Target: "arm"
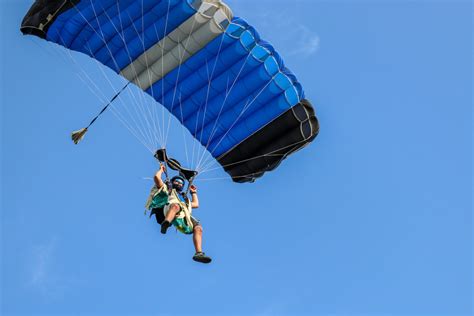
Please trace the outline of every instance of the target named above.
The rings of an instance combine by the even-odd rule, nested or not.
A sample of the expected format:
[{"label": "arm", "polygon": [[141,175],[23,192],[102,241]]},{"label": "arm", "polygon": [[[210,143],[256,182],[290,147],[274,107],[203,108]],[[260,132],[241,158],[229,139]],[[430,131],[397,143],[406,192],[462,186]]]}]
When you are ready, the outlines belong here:
[{"label": "arm", "polygon": [[163,173],[165,169],[165,166],[162,164],[160,164],[160,168],[156,173],[154,177],[154,181],[157,188],[159,189],[163,187],[164,183],[161,178]]},{"label": "arm", "polygon": [[191,198],[191,207],[194,209],[199,208],[199,201],[197,193],[197,189],[193,184],[190,188]]}]

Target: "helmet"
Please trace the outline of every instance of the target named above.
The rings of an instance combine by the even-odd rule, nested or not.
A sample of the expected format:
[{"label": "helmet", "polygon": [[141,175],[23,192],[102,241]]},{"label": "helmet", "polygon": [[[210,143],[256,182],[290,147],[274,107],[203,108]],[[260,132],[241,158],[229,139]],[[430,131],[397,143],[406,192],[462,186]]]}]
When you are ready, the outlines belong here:
[{"label": "helmet", "polygon": [[[184,187],[185,181],[185,179],[183,177],[179,176],[173,176],[175,177],[171,178],[171,182],[172,188],[178,191],[179,192],[181,192]],[[182,185],[176,184],[174,183],[176,182],[181,184]]]}]

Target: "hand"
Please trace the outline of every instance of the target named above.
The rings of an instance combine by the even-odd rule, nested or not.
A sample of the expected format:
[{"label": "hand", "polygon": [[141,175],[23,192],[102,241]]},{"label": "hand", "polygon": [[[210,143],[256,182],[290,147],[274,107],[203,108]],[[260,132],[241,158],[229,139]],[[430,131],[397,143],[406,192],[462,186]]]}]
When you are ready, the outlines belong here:
[{"label": "hand", "polygon": [[167,171],[166,170],[166,168],[164,164],[160,163],[160,170],[158,171],[163,172]]},{"label": "hand", "polygon": [[193,193],[197,193],[197,187],[195,185],[191,185],[190,188],[190,192]]}]

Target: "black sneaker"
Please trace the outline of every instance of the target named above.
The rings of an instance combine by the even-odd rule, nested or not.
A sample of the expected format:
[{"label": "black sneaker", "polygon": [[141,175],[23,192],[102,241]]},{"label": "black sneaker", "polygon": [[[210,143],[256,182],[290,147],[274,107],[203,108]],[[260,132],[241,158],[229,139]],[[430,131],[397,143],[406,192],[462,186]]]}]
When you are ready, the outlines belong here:
[{"label": "black sneaker", "polygon": [[162,234],[166,234],[167,230],[171,225],[171,223],[165,220],[161,225],[161,232]]},{"label": "black sneaker", "polygon": [[210,257],[206,256],[204,252],[198,252],[193,256],[193,260],[202,263],[209,263],[213,260]]}]

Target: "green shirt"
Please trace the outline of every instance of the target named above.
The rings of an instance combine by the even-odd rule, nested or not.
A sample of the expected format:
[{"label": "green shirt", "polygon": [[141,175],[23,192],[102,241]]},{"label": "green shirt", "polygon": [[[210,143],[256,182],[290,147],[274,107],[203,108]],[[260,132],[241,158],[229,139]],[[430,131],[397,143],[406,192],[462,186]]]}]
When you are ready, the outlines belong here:
[{"label": "green shirt", "polygon": [[164,207],[168,202],[168,195],[167,190],[161,189],[163,190],[159,190],[153,197],[150,204],[149,209],[160,208]]}]

